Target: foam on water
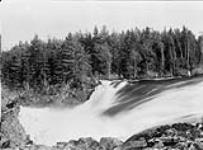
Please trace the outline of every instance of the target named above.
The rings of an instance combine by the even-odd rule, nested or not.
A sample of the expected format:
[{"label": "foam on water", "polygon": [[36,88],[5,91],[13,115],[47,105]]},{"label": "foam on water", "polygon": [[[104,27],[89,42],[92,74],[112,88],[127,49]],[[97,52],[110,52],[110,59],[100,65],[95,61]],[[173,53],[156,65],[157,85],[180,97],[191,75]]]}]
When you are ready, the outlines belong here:
[{"label": "foam on water", "polygon": [[90,98],[87,102],[72,109],[68,108],[63,109],[47,108],[39,108],[21,107],[19,119],[28,134],[30,134],[31,139],[38,144],[53,145],[60,141],[67,141],[73,139],[77,139],[81,137],[92,137],[98,140],[102,137],[108,137],[108,136],[121,138],[123,140],[134,134],[143,130],[160,124],[167,123],[179,120],[185,116],[203,116],[203,81],[194,85],[186,86],[178,89],[174,88],[163,92],[159,94],[153,99],[142,104],[128,111],[120,113],[115,116],[106,116],[102,114],[103,112],[117,103],[117,97],[116,92],[126,85],[128,82],[122,82],[116,87],[109,81],[102,81],[101,85],[97,86]]}]

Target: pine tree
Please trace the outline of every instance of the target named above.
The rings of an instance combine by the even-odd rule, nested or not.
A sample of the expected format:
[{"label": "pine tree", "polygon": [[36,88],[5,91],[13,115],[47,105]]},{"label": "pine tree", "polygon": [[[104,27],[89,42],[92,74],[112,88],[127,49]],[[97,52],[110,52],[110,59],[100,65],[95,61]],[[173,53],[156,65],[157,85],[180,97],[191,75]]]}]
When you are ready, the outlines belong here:
[{"label": "pine tree", "polygon": [[197,60],[199,60],[199,64],[203,65],[203,35],[201,36],[199,36],[198,39],[198,43],[199,53],[200,51],[199,55],[199,59]]},{"label": "pine tree", "polygon": [[69,34],[66,38],[66,39],[63,44],[62,47],[62,58],[63,74],[63,81],[67,82],[66,83],[72,78],[74,74],[73,70],[74,66],[74,56],[75,46],[72,41],[73,39],[72,40],[72,35],[70,32]]}]

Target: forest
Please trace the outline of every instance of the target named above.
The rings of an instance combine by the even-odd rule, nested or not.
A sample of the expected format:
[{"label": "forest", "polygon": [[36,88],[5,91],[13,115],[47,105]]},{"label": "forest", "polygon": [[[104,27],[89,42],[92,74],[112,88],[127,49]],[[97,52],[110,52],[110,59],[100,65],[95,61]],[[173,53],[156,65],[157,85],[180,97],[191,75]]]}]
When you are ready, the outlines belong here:
[{"label": "forest", "polygon": [[195,37],[192,31],[185,27],[181,29],[172,29],[160,31],[156,31],[148,27],[141,30],[137,28],[119,32],[110,32],[105,25],[100,30],[96,25],[93,31],[84,33],[80,32],[74,33],[68,33],[65,39],[61,39],[51,38],[46,41],[41,40],[36,34],[30,42],[20,42],[7,51],[2,51],[1,58],[2,63],[1,68],[2,83],[12,89],[18,88],[27,89],[31,88],[36,90],[41,91],[50,87],[60,87],[63,85],[68,85],[70,89],[84,89],[92,86],[100,79],[139,79],[167,77],[186,76],[189,70],[191,73],[194,69],[199,67],[201,60],[201,53],[203,40],[203,36]]}]

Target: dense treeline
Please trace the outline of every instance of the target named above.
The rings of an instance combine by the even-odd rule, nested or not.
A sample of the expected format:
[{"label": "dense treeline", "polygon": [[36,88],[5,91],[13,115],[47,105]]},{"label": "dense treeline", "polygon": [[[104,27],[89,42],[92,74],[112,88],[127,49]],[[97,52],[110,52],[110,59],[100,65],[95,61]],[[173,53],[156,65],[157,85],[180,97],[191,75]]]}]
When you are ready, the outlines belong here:
[{"label": "dense treeline", "polygon": [[11,87],[23,87],[42,88],[54,85],[68,84],[72,89],[77,88],[84,89],[86,85],[94,81],[95,78],[124,78],[131,79],[151,77],[172,76],[186,75],[188,71],[191,71],[199,65],[201,57],[201,48],[202,38],[200,37],[197,39],[191,31],[185,27],[181,29],[171,29],[160,32],[147,28],[143,30],[135,29],[128,30],[124,32],[118,33],[114,32],[110,33],[105,26],[100,30],[95,26],[93,33],[69,33],[64,40],[50,39],[46,42],[39,39],[37,34],[30,43],[26,42],[19,42],[19,44],[11,48],[11,50],[2,52],[2,81],[7,85]]}]

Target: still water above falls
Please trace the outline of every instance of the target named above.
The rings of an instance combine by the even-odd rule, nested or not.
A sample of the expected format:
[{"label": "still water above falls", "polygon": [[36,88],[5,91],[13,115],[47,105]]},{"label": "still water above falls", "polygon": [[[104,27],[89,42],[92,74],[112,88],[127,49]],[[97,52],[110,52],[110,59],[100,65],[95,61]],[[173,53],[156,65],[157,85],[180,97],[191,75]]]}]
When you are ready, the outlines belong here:
[{"label": "still water above falls", "polygon": [[101,84],[95,90],[88,101],[78,106],[71,109],[72,108],[41,108],[21,107],[19,119],[28,134],[35,143],[40,144],[53,145],[60,141],[68,141],[72,139],[77,139],[81,137],[92,137],[98,140],[102,137],[117,137],[123,140],[134,134],[151,127],[167,123],[182,121],[189,118],[203,116],[203,78],[201,77],[189,79],[163,80],[154,81],[150,80],[129,82],[125,81],[101,81]]}]

